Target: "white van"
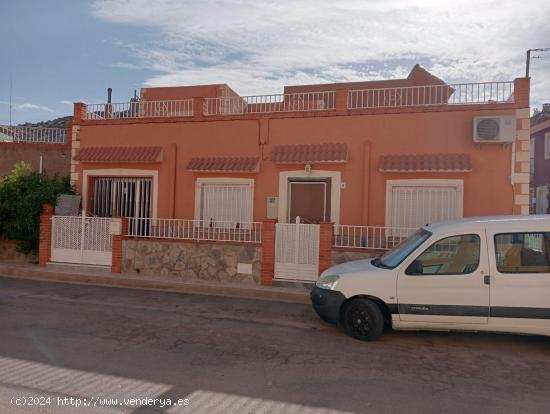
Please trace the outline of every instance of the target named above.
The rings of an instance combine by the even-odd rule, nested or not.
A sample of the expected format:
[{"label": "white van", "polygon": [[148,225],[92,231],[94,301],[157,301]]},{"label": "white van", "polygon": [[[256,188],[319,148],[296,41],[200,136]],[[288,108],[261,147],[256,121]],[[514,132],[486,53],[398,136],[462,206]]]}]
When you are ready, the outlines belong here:
[{"label": "white van", "polygon": [[341,326],[352,336],[361,340],[373,340],[382,334],[385,323],[397,330],[457,330],[502,332],[550,335],[550,215],[535,215],[531,216],[505,216],[470,218],[427,225],[419,229],[402,243],[378,258],[350,262],[332,267],[322,273],[311,293],[312,306],[323,320]]}]

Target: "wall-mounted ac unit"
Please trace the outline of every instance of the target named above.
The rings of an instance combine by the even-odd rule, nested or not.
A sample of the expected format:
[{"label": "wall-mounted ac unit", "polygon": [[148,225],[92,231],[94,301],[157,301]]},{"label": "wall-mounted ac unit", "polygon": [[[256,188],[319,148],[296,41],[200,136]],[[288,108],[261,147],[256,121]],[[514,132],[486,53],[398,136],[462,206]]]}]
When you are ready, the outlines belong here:
[{"label": "wall-mounted ac unit", "polygon": [[513,116],[481,116],[477,117],[474,117],[473,128],[473,141],[477,143],[505,143],[514,142],[516,137],[516,118]]}]

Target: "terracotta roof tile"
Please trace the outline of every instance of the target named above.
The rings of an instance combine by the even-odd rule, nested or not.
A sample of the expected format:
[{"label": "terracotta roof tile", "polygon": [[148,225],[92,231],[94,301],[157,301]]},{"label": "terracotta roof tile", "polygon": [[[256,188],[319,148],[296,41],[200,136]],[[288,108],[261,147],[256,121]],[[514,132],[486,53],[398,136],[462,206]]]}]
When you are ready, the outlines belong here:
[{"label": "terracotta roof tile", "polygon": [[74,158],[75,161],[86,162],[119,162],[123,163],[128,162],[143,162],[147,163],[152,162],[161,162],[163,153],[162,147],[90,147],[80,149]]},{"label": "terracotta roof tile", "polygon": [[275,163],[282,164],[305,163],[309,162],[316,163],[342,163],[347,162],[348,156],[348,149],[346,144],[338,143],[325,143],[321,144],[310,144],[288,145],[282,145],[274,146],[271,155],[271,160]]},{"label": "terracotta roof tile", "polygon": [[467,154],[423,154],[421,155],[389,155],[380,157],[379,170],[382,172],[467,172],[472,170],[470,156]]},{"label": "terracotta roof tile", "polygon": [[259,168],[259,159],[256,157],[197,157],[190,160],[187,166],[187,170],[198,172],[257,172]]}]

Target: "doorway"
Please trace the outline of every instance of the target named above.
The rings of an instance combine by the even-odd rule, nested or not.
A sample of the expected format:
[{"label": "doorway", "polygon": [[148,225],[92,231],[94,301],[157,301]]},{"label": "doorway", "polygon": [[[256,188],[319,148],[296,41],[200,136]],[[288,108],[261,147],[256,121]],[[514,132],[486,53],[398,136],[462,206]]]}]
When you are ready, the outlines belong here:
[{"label": "doorway", "polygon": [[289,179],[288,184],[288,212],[287,216],[288,222],[293,223],[299,216],[301,222],[307,224],[316,224],[326,221],[330,221],[331,213],[331,178],[319,178],[317,179]]}]

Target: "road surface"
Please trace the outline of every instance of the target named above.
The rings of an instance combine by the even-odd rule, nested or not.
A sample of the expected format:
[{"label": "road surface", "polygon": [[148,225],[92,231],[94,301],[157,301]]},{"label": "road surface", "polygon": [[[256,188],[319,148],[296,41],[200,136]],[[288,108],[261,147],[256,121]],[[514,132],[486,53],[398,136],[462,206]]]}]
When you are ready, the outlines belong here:
[{"label": "road surface", "polygon": [[[480,412],[487,413],[548,412],[550,400],[550,338],[474,333],[385,332],[381,339],[372,343],[358,342],[319,320],[310,307],[306,305],[207,296],[179,294],[20,280],[0,277],[0,412],[5,413],[240,413],[449,413]],[[41,404],[28,406],[29,401]]]}]

